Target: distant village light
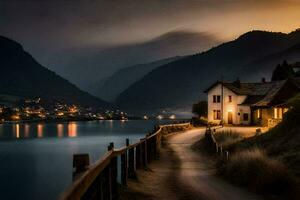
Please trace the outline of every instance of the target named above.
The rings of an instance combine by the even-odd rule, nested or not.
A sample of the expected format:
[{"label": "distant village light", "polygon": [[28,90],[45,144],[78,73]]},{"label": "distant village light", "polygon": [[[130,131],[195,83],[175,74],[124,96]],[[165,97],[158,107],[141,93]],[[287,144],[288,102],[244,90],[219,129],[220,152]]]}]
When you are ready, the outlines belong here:
[{"label": "distant village light", "polygon": [[168,118],[171,119],[176,119],[176,116],[174,115],[172,115]]}]

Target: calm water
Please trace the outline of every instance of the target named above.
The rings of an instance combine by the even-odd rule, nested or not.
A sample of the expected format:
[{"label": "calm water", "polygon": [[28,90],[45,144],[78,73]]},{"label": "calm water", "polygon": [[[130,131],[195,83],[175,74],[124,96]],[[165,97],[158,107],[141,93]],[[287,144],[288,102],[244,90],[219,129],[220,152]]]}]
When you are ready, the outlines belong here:
[{"label": "calm water", "polygon": [[[73,154],[78,153],[89,153],[91,162],[97,161],[106,150],[109,142],[114,142],[116,147],[120,147],[124,145],[126,138],[130,138],[131,143],[145,136],[145,133],[151,131],[154,125],[159,123],[158,121],[129,121],[125,122],[117,121],[94,121],[92,122],[49,123],[17,124],[0,124],[0,199],[3,200],[36,200],[51,200],[56,199],[63,189],[71,183],[72,177],[72,162]],[[160,121],[160,123],[167,123],[166,121]]]}]

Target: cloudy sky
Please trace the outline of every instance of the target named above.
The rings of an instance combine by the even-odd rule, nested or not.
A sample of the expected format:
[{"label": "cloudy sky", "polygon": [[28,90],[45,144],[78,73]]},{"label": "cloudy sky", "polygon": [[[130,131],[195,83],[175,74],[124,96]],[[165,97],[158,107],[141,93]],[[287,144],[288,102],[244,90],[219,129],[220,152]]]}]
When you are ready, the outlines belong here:
[{"label": "cloudy sky", "polygon": [[[272,31],[289,32],[300,27],[300,0],[42,0],[0,0],[0,34],[16,40],[42,64],[74,82],[80,86],[85,87],[92,82],[84,80],[90,77],[94,80],[110,75],[114,71],[121,67],[171,56],[175,54],[188,54],[205,50],[221,42],[230,40],[245,32],[256,29]],[[180,49],[176,51],[169,49],[164,50],[174,39],[178,40],[178,46],[173,46]],[[153,45],[164,53],[156,53],[152,52]]]}]

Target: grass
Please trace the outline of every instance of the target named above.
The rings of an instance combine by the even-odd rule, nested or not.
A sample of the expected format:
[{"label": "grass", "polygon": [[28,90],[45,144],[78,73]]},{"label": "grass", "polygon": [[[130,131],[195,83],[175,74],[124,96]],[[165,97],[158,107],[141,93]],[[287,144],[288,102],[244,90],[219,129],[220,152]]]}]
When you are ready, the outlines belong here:
[{"label": "grass", "polygon": [[292,175],[283,164],[279,161],[271,158],[262,150],[258,148],[251,149],[240,151],[231,156],[229,161],[225,162],[219,162],[218,166],[219,174],[231,182],[235,184],[249,188],[251,191],[262,194],[267,195],[276,195],[290,199],[297,199],[292,195],[296,194],[297,189],[297,185],[296,181]]},{"label": "grass", "polygon": [[225,148],[240,141],[244,139],[240,133],[232,131],[233,130],[229,130],[227,131],[222,131],[215,134],[214,133],[215,138],[219,145],[220,145]]}]

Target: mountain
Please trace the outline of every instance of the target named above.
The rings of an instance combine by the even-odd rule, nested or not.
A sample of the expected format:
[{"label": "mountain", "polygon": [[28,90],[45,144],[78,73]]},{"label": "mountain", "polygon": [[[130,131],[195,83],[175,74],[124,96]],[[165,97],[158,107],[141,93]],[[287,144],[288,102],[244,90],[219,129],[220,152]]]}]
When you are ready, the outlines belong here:
[{"label": "mountain", "polygon": [[123,68],[114,73],[113,75],[108,78],[105,78],[105,80],[101,85],[101,81],[97,82],[97,85],[94,85],[98,88],[94,90],[94,95],[99,97],[105,100],[110,102],[114,101],[117,96],[135,82],[139,80],[148,73],[152,70],[158,67],[168,63],[172,62],[181,58],[181,57],[177,56],[179,57],[174,57],[161,60],[145,64],[141,64],[132,66],[131,67]]},{"label": "mountain", "polygon": [[0,94],[4,94],[22,97],[39,97],[50,100],[62,100],[71,103],[78,103],[82,105],[93,106],[99,106],[104,107],[108,106],[108,103],[80,90],[74,85],[46,68],[40,65],[31,55],[24,51],[22,46],[18,43],[5,37],[0,36],[0,66],[1,70],[0,77]]},{"label": "mountain", "polygon": [[[171,31],[145,41],[132,42],[103,47],[95,42],[94,44],[78,48],[66,49],[62,50],[65,52],[58,52],[54,55],[50,55],[48,60],[43,62],[48,64],[53,70],[74,83],[84,90],[88,90],[90,85],[94,83],[94,81],[109,76],[118,70],[125,66],[131,66],[143,63],[149,63],[153,61],[159,60],[176,56],[188,55],[204,51],[221,42],[215,35],[208,32],[176,31]],[[60,54],[68,55],[62,58]],[[58,67],[57,63],[62,63]]]},{"label": "mountain", "polygon": [[[133,84],[116,98],[116,104],[123,108],[136,110],[141,109],[182,108],[190,108],[193,103],[205,98],[203,90],[215,81],[222,79],[234,79],[239,76],[243,81],[258,81],[261,77],[258,75],[267,75],[271,74],[271,69],[276,66],[271,63],[273,67],[267,67],[267,70],[264,70],[264,65],[256,64],[265,59],[269,62],[274,61],[271,56],[268,60],[268,56],[282,54],[283,56],[279,58],[280,62],[275,61],[281,64],[283,58],[293,54],[287,52],[300,42],[300,29],[289,34],[260,31],[252,31],[247,33],[232,41],[223,44],[202,53],[184,58],[157,68],[152,71],[141,79]],[[293,58],[300,54],[296,54]]]}]

